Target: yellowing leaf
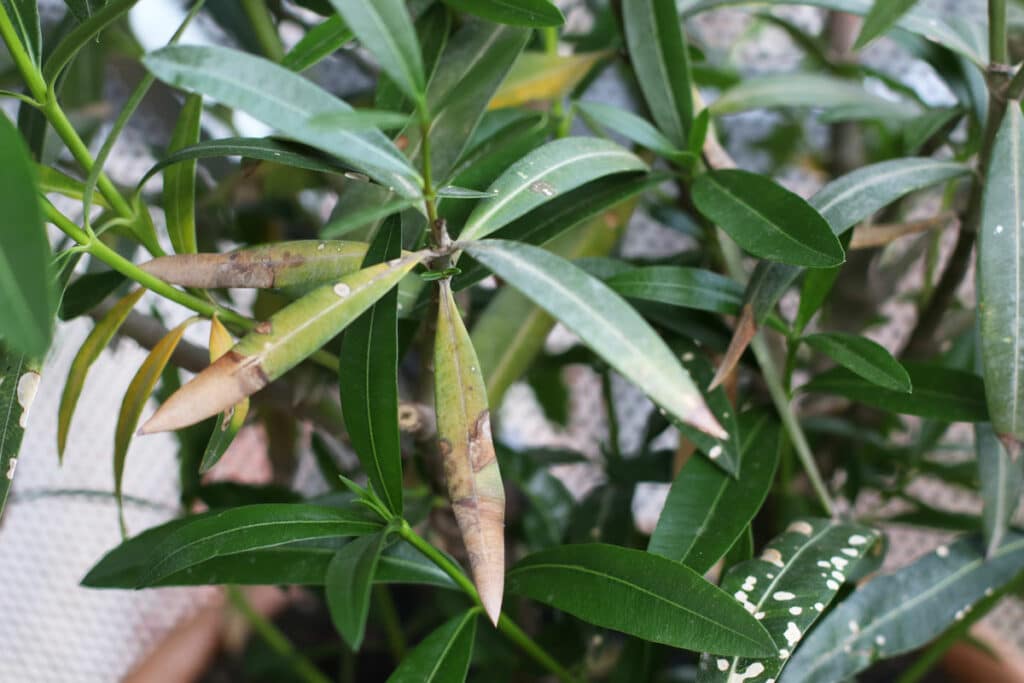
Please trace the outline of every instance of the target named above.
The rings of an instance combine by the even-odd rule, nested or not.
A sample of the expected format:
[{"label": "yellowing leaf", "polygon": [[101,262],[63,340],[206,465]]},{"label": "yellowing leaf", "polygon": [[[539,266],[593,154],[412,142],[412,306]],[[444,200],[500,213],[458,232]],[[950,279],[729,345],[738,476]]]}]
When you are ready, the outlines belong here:
[{"label": "yellowing leaf", "polygon": [[489,104],[489,109],[496,109],[518,106],[535,100],[548,100],[564,97],[571,91],[600,59],[608,56],[609,52],[594,52],[568,56],[554,55],[538,52],[524,52],[518,57],[505,81]]},{"label": "yellowing leaf", "polygon": [[471,571],[484,609],[495,626],[499,618],[504,588],[504,540],[503,535],[505,507],[504,490],[492,440],[486,391],[475,350],[454,301],[450,280],[441,281],[434,360],[435,374],[435,404],[440,445],[448,491],[458,525],[468,553]]}]

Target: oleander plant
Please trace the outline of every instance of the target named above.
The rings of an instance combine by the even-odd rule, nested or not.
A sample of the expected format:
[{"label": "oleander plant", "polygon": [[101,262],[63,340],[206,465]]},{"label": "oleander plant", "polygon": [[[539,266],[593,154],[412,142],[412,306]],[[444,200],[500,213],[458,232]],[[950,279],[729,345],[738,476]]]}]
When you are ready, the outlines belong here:
[{"label": "oleander plant", "polygon": [[[2,0],[0,35],[5,45],[0,139],[0,511],[12,485],[31,401],[41,380],[62,385],[53,464],[75,438],[73,415],[91,367],[115,336],[131,337],[150,351],[121,400],[114,438],[111,516],[125,537],[82,580],[92,590],[222,584],[244,608],[243,585],[303,586],[331,624],[317,648],[302,648],[269,621],[255,629],[277,663],[245,680],[808,682],[924,679],[956,644],[973,643],[970,626],[1021,589],[1024,537],[1012,524],[1021,491],[1024,421],[1024,71],[1017,68],[1024,8],[1013,0],[953,3],[945,14],[926,0],[589,0],[557,4],[549,0],[190,0],[166,46],[145,50],[127,22],[137,0],[71,0],[61,22],[43,21],[33,0]],[[596,376],[607,421],[598,459],[564,448],[516,448],[498,438],[502,403],[514,383],[524,383],[552,425],[568,420],[570,365]],[[129,454],[156,432],[174,432],[179,446],[181,506],[176,519],[142,531],[125,522],[122,480]],[[730,51],[704,44],[694,26],[722,7],[743,7],[749,24],[784,35],[802,56],[783,73],[744,70]],[[157,164],[130,183],[112,181],[115,143],[149,96],[171,103],[168,130],[146,138]],[[258,424],[273,447],[273,481],[265,485],[228,484],[207,478],[242,430]],[[951,96],[939,107],[908,77],[860,58],[878,40],[924,67]],[[953,539],[916,560],[883,567],[893,524],[941,531]],[[50,377],[46,359],[58,322],[81,317],[92,325],[66,376]],[[637,259],[621,246],[634,213],[651,219],[683,245]],[[769,110],[775,124],[753,162],[735,147],[752,110]],[[921,496],[922,480],[979,497],[978,512],[946,509]],[[588,462],[601,470],[601,482],[577,498],[551,467]],[[654,525],[637,525],[631,506],[652,481],[668,491]],[[96,113],[113,60],[131,92],[120,109]],[[310,451],[328,492],[312,496],[293,481],[296,461]],[[624,396],[639,395],[647,418],[627,451]],[[218,27],[224,39],[205,46],[181,40],[193,19]],[[147,300],[190,310],[185,321],[168,330]],[[812,30],[778,8],[815,7],[826,22]],[[878,343],[896,305],[910,310],[910,322]],[[613,103],[591,95],[597,79],[620,85]],[[572,341],[560,352],[545,343],[557,324]],[[814,171],[811,192],[792,183],[793,168]]]}]

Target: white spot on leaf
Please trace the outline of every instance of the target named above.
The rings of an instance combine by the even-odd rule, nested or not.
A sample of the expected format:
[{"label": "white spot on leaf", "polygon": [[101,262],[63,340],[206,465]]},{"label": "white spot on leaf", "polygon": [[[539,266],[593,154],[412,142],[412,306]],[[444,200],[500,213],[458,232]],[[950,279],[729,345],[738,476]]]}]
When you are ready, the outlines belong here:
[{"label": "white spot on leaf", "polygon": [[786,530],[789,531],[798,533],[809,536],[813,533],[813,528],[807,521],[798,521],[791,524]]},{"label": "white spot on leaf", "polygon": [[937,547],[935,552],[938,557],[942,558],[946,558],[949,554],[949,550],[947,546],[944,545]]},{"label": "white spot on leaf", "polygon": [[19,419],[19,425],[22,429],[26,428],[29,412],[37,391],[40,380],[40,374],[30,371],[22,375],[19,379],[16,391],[17,401],[22,409],[22,413]]},{"label": "white spot on leaf", "polygon": [[796,597],[793,593],[786,591],[778,591],[773,594],[773,598],[778,601],[788,601],[793,599]]},{"label": "white spot on leaf", "polygon": [[[764,561],[779,567],[784,567],[781,552],[774,548],[767,548],[762,552],[761,559]],[[770,573],[767,577],[773,578]]]},{"label": "white spot on leaf", "polygon": [[717,444],[709,450],[708,455],[710,459],[714,460],[721,456],[722,450],[723,450],[721,445]]},{"label": "white spot on leaf", "polygon": [[789,646],[792,647],[799,641],[802,635],[797,625],[793,622],[788,622],[785,630],[783,634]]},{"label": "white spot on leaf", "polygon": [[790,614],[794,616],[798,616],[802,614],[803,608],[798,606],[793,606],[788,609]]},{"label": "white spot on leaf", "polygon": [[351,292],[351,288],[348,284],[344,283],[339,283],[334,286],[333,290],[336,295],[340,298],[344,298],[348,296]]},{"label": "white spot on leaf", "polygon": [[858,534],[854,534],[849,537],[848,541],[849,545],[853,546],[857,546],[864,545],[869,541],[865,536]]}]

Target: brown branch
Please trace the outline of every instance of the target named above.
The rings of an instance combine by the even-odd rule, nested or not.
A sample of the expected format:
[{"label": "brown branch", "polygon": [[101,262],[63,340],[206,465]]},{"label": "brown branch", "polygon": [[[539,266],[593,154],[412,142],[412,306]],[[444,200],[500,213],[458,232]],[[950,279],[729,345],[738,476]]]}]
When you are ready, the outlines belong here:
[{"label": "brown branch", "polygon": [[959,218],[953,211],[947,211],[930,218],[921,220],[894,224],[881,224],[875,225],[863,224],[856,227],[849,246],[849,250],[860,250],[885,246],[902,237],[935,229],[941,229],[954,225],[959,225]]}]

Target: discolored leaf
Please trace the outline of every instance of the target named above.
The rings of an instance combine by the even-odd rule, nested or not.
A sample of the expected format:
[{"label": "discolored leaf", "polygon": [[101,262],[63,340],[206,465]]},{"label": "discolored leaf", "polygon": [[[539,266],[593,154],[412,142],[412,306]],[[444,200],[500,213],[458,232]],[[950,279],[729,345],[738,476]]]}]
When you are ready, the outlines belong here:
[{"label": "discolored leaf", "polygon": [[559,26],[563,24],[565,19],[560,10],[548,0],[444,0],[445,4],[456,10],[472,14],[496,23],[537,28]]},{"label": "discolored leaf", "polygon": [[245,112],[289,137],[334,155],[403,196],[419,198],[422,179],[401,152],[380,132],[353,132],[339,129],[323,130],[310,127],[307,122],[312,116],[351,111],[351,107],[302,77],[267,60],[223,47],[197,46],[172,46],[150,53],[143,58],[144,63],[156,77],[172,85],[209,96],[225,105]]},{"label": "discolored leaf", "polygon": [[509,168],[488,190],[496,196],[480,204],[470,216],[459,238],[465,240],[480,239],[492,233],[540,205],[559,195],[598,178],[618,173],[647,170],[646,164],[634,155],[615,143],[595,138],[580,138],[570,137],[553,141],[532,152]]},{"label": "discolored leaf", "polygon": [[519,55],[501,86],[487,107],[493,110],[511,107],[518,107],[534,101],[558,100],[565,97],[591,70],[602,59],[609,55],[605,52],[598,52],[563,55],[529,51]]},{"label": "discolored leaf", "polygon": [[722,582],[722,590],[730,594],[767,629],[776,644],[776,653],[770,657],[753,660],[749,658],[716,658],[706,655],[702,659],[698,682],[711,683],[741,680],[775,680],[798,644],[847,580],[847,568],[853,569],[878,540],[879,533],[865,526],[820,519],[800,519],[792,523],[762,551],[760,557],[741,563],[730,569]]},{"label": "discolored leaf", "polygon": [[343,546],[333,557],[328,567],[325,582],[325,592],[332,621],[345,643],[354,651],[358,651],[362,643],[369,611],[370,595],[374,577],[387,535],[382,531],[361,537]]},{"label": "discolored leaf", "polygon": [[457,523],[467,550],[472,575],[483,606],[495,626],[500,615],[504,586],[504,537],[505,495],[491,435],[489,406],[480,366],[474,347],[456,306],[449,281],[441,280],[434,352],[434,383],[438,433],[448,491]]},{"label": "discolored leaf", "polygon": [[62,461],[74,412],[89,370],[113,337],[145,291],[141,287],[119,301],[94,327],[81,346],[72,363],[63,389],[58,410],[57,439],[58,457]]},{"label": "discolored leaf", "polygon": [[[219,415],[204,452],[199,468],[201,474],[210,470],[220,459],[231,444],[244,423],[249,411],[249,399],[247,398]],[[212,317],[211,322],[209,345],[211,363],[214,362],[230,350],[234,343],[230,334],[217,317]]]},{"label": "discolored leaf", "polygon": [[[397,375],[399,356],[397,327],[398,307],[398,289],[393,288],[349,326],[345,333],[339,358],[339,381],[345,425],[353,446],[374,489],[389,509],[396,514],[402,514],[402,467],[398,417],[398,386]],[[384,224],[366,254],[363,266],[367,267],[399,257],[401,253],[402,232],[400,220],[396,218]]]},{"label": "discolored leaf", "polygon": [[508,591],[545,603],[595,625],[620,631],[633,636],[683,649],[709,650],[722,655],[768,656],[775,651],[772,639],[761,625],[728,595],[682,564],[642,551],[604,544],[572,544],[529,555],[508,571]]},{"label": "discolored leaf", "polygon": [[330,0],[332,5],[353,32],[362,45],[376,57],[383,71],[414,101],[419,102],[425,98],[425,78],[419,43],[409,14],[402,0]]},{"label": "discolored leaf", "polygon": [[763,176],[741,170],[723,170],[703,174],[696,179],[691,188],[693,200],[699,211],[719,226],[743,248],[758,257],[806,267],[832,267],[840,264],[846,259],[842,247],[825,219],[803,199]]},{"label": "discolored leaf", "polygon": [[607,286],[566,261],[537,247],[499,240],[465,244],[467,252],[579,335],[592,349],[625,377],[635,383],[658,405],[679,420],[719,438],[728,437],[707,407],[698,389],[661,339],[637,313]]},{"label": "discolored leaf", "polygon": [[40,381],[41,363],[8,349],[0,342],[0,520],[12,484],[18,462],[21,443],[28,421],[30,410]]},{"label": "discolored leaf", "polygon": [[471,660],[476,629],[477,607],[449,620],[421,641],[401,662],[398,667],[387,680],[387,683],[464,683]]},{"label": "discolored leaf", "polygon": [[313,66],[342,47],[355,36],[339,15],[334,15],[313,27],[284,56],[281,62],[282,66],[296,72],[301,72]]},{"label": "discolored leaf", "polygon": [[366,253],[367,245],[361,242],[304,240],[292,242],[279,242],[241,249],[226,253],[207,253],[159,257],[141,265],[143,270],[172,284],[188,287],[205,288],[295,288],[308,291],[326,282],[357,271]]},{"label": "discolored leaf", "polygon": [[47,237],[35,179],[35,168],[19,132],[6,116],[0,116],[0,204],[4,207],[5,223],[0,229],[0,337],[10,351],[41,358],[50,346],[57,300],[51,263],[51,250]]},{"label": "discolored leaf", "polygon": [[693,457],[683,466],[671,487],[658,523],[648,545],[647,551],[683,563],[702,576],[727,553],[747,527],[762,505],[772,484],[779,457],[779,428],[765,415],[746,414],[740,418],[739,432],[742,445],[739,450],[738,478],[734,478],[706,459]]},{"label": "discolored leaf", "polygon": [[1024,153],[1024,119],[1019,106],[1009,106],[997,135],[986,178],[981,220],[978,230],[978,304],[982,367],[992,425],[1000,439],[1013,441],[1012,449],[1015,460],[1020,450],[1019,442],[1024,441],[1024,308],[1024,171],[1021,158]]},{"label": "discolored leaf", "polygon": [[114,491],[120,513],[122,509],[122,483],[124,468],[130,442],[147,401],[156,386],[170,358],[189,326],[199,318],[190,318],[171,330],[154,345],[127,388],[121,405],[115,430],[113,471],[114,475]]},{"label": "discolored leaf", "polygon": [[[163,187],[163,207],[165,212],[168,234],[175,252],[180,253],[197,253],[195,214],[195,188],[196,160],[192,159],[178,164],[170,165],[164,170]],[[167,151],[172,154],[188,146],[198,143],[201,130],[201,119],[203,108],[202,95],[189,95],[186,100],[178,119]]]},{"label": "discolored leaf", "polygon": [[944,545],[904,568],[871,581],[851,595],[826,617],[804,641],[787,667],[784,680],[789,683],[848,679],[878,659],[891,657],[922,647],[965,616],[980,599],[999,589],[1019,574],[1024,558],[1024,536],[1013,532],[992,556],[986,560],[980,537],[965,537],[948,546]]},{"label": "discolored leaf", "polygon": [[836,332],[807,335],[801,340],[812,348],[823,353],[839,364],[867,381],[892,391],[911,393],[913,389],[910,378],[901,364],[882,346],[862,336]]},{"label": "discolored leaf", "polygon": [[838,394],[852,400],[892,412],[913,415],[947,421],[983,422],[989,420],[984,398],[984,386],[981,378],[972,373],[925,363],[909,362],[903,364],[913,388],[912,393],[890,390],[863,379],[846,368],[838,367],[818,375],[799,389],[806,392]]},{"label": "discolored leaf", "polygon": [[655,122],[676,148],[684,149],[693,117],[692,81],[688,47],[681,26],[682,22],[673,0],[624,0],[622,7],[624,30],[630,56],[642,91]]},{"label": "discolored leaf", "polygon": [[908,12],[918,0],[875,0],[870,11],[865,18],[863,25],[854,45],[854,49],[861,49],[876,38],[884,34],[898,22],[901,16]]},{"label": "discolored leaf", "polygon": [[256,550],[271,548],[294,542],[372,534],[383,528],[380,519],[364,506],[355,504],[340,508],[294,503],[280,503],[243,506],[186,520],[165,534],[146,559],[136,587],[152,586],[167,577],[214,559]]},{"label": "discolored leaf", "polygon": [[142,428],[141,434],[179,429],[221,412],[259,390],[310,355],[335,336],[387,292],[430,253],[420,252],[344,276],[335,283],[322,286],[282,309],[254,329],[229,352],[172,395]]}]

